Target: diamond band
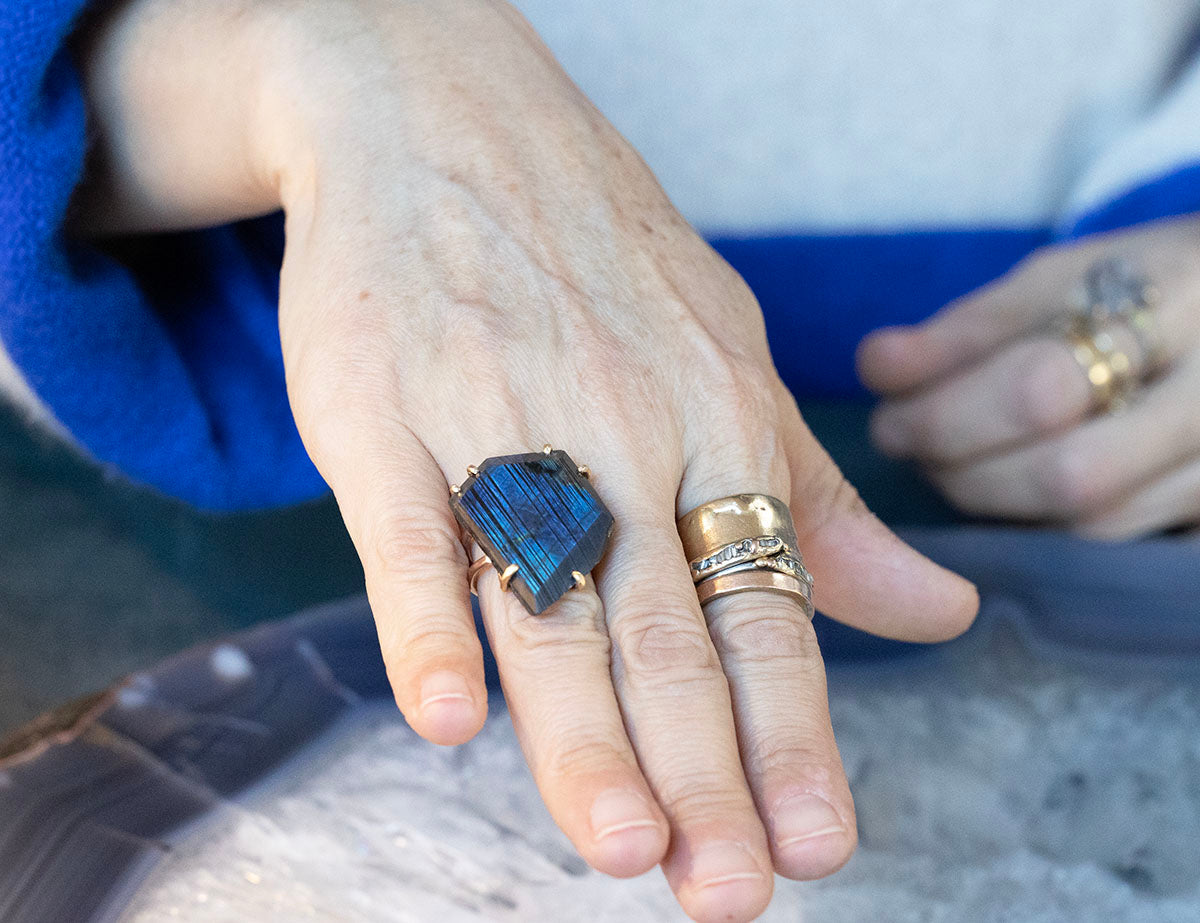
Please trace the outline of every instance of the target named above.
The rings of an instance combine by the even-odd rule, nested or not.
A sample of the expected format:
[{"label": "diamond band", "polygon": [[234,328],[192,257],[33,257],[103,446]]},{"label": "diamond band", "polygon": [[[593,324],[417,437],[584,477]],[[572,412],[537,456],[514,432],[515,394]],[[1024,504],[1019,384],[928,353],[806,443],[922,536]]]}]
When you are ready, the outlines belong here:
[{"label": "diamond band", "polygon": [[752,568],[771,570],[797,578],[811,588],[812,578],[799,557],[780,537],[767,535],[742,540],[725,546],[714,553],[690,564],[693,582],[697,583],[719,574],[736,572]]},{"label": "diamond band", "polygon": [[689,563],[694,583],[698,582],[708,576],[745,562],[763,558],[785,552],[787,547],[783,540],[774,536],[765,535],[755,538],[749,538],[726,545],[713,554]]}]

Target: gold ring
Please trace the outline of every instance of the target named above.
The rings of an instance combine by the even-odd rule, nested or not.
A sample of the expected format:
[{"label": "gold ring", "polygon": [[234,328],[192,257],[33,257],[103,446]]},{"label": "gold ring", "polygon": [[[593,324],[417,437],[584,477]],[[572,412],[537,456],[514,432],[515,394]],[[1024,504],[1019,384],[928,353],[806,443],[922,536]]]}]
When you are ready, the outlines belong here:
[{"label": "gold ring", "polygon": [[1142,358],[1142,378],[1151,378],[1161,371],[1166,362],[1166,351],[1158,320],[1150,303],[1119,314],[1118,318],[1128,329],[1136,342]]},{"label": "gold ring", "polygon": [[765,494],[739,494],[706,503],[686,513],[677,523],[685,554],[689,562],[702,558],[723,548],[745,540],[768,536],[776,537],[794,551],[798,543],[790,510],[783,501]]},{"label": "gold ring", "polygon": [[739,494],[709,502],[690,511],[678,520],[679,533],[701,604],[732,594],[753,590],[762,590],[789,595],[799,602],[807,617],[812,618],[812,578],[803,565],[790,509],[783,501],[765,494]]},{"label": "gold ring", "polygon": [[1122,409],[1127,402],[1135,384],[1129,357],[1116,347],[1110,334],[1106,332],[1085,332],[1079,329],[1070,329],[1066,335],[1067,342],[1076,361],[1084,372],[1091,389],[1092,407],[1103,413],[1111,413]]},{"label": "gold ring", "polygon": [[800,580],[785,574],[769,570],[755,569],[723,573],[706,579],[697,585],[697,594],[701,605],[723,597],[749,591],[766,591],[791,597],[800,605],[806,617],[812,619],[814,611],[808,587]]},{"label": "gold ring", "polygon": [[1162,300],[1160,292],[1137,266],[1125,258],[1110,256],[1097,260],[1087,268],[1075,296],[1075,328],[1085,335],[1102,331],[1107,323],[1119,323],[1127,329],[1135,342],[1139,354],[1140,378],[1150,378],[1162,369],[1167,357],[1166,344],[1160,330],[1155,310]]}]

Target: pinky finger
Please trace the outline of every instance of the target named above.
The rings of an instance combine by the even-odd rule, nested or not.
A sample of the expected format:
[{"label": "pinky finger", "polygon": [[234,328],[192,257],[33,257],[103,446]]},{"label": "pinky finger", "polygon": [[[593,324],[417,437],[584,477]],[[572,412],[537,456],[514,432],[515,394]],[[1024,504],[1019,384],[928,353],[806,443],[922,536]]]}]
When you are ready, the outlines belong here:
[{"label": "pinky finger", "polygon": [[1075,531],[1087,537],[1111,541],[1129,539],[1152,532],[1175,527],[1200,524],[1200,456],[1182,467],[1171,471],[1094,516],[1074,524]]}]

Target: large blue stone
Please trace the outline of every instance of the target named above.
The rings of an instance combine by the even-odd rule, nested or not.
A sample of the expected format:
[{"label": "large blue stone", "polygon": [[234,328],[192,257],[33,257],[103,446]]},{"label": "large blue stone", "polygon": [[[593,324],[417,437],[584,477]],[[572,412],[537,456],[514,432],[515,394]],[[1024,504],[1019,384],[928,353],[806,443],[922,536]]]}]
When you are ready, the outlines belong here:
[{"label": "large blue stone", "polygon": [[563,450],[488,458],[460,487],[459,493],[451,497],[451,506],[458,521],[477,542],[500,572],[515,563],[519,568],[509,585],[530,612],[538,615],[574,586],[573,572],[589,573],[602,558],[614,521],[587,478],[580,474],[576,465]]}]

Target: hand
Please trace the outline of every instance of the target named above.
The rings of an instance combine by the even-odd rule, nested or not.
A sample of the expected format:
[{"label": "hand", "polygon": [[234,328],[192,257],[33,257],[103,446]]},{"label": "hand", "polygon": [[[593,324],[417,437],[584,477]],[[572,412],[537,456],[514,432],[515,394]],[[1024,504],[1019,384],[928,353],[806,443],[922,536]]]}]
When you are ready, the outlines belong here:
[{"label": "hand", "polygon": [[[482,607],[516,732],[550,812],[588,862],[611,875],[636,875],[660,863],[684,908],[697,919],[748,920],[771,898],[772,869],[796,879],[826,875],[846,861],[856,843],[853,806],[830,726],[822,663],[811,626],[793,603],[747,593],[700,610],[675,526],[677,514],[722,495],[758,491],[789,499],[823,610],[848,623],[891,637],[931,642],[961,633],[976,611],[974,588],[913,552],[872,517],[807,430],[770,362],[761,314],[742,280],[682,221],[636,154],[573,86],[521,18],[505,4],[472,0],[415,4],[315,0],[268,7],[240,26],[273,43],[261,56],[253,146],[236,127],[227,150],[261,152],[235,175],[266,178],[229,209],[248,212],[275,195],[288,214],[279,316],[289,392],[304,444],[335,494],[359,552],[396,700],[412,727],[433,742],[467,741],[486,720],[486,690],[467,588],[467,557],[448,504],[448,485],[485,456],[534,450],[549,441],[589,467],[618,524],[592,593],[569,594],[544,615],[532,618],[490,573],[481,578]],[[138,145],[141,106],[100,55],[93,86],[110,87],[123,149],[141,151],[109,174],[109,214],[154,215],[161,224],[185,222],[190,208],[211,219],[213,206],[191,182],[217,168],[203,158],[164,196],[154,147]],[[131,58],[153,80],[155,57],[145,39]],[[217,127],[197,127],[212,148]]]},{"label": "hand", "polygon": [[[1056,523],[1093,537],[1126,538],[1169,527],[1200,524],[1200,242],[1200,218],[1187,218],[1040,251],[999,281],[953,303],[923,325],[876,331],[860,347],[859,366],[863,382],[885,398],[872,419],[873,437],[883,452],[921,462],[933,482],[960,508],[980,515]],[[1164,349],[1165,369],[1135,394],[1128,408],[1111,415],[1093,415],[1091,387],[1065,339],[1049,326],[1066,308],[1089,265],[1108,256],[1117,256],[1142,270],[1162,295],[1154,315]],[[1147,372],[1143,348],[1125,323],[1114,321],[1109,329],[1119,349],[1131,358],[1135,377]]]}]

